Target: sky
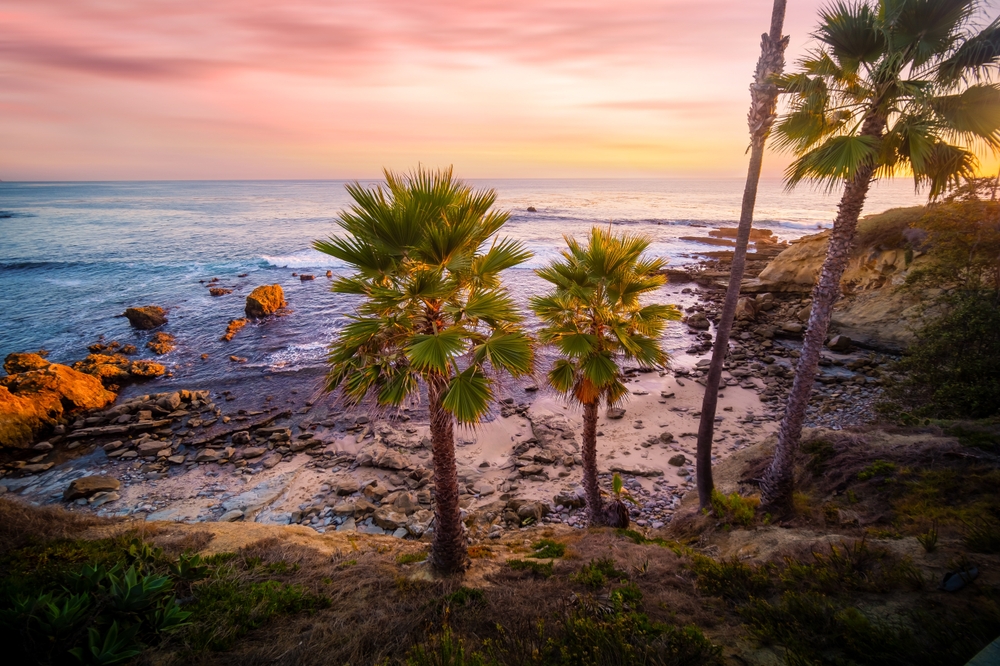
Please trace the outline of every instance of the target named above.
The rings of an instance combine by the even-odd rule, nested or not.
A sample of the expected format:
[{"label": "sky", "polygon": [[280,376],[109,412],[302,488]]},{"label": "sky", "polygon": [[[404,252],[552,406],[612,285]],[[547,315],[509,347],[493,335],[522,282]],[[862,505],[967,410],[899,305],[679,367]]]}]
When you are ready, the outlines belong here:
[{"label": "sky", "polygon": [[[386,168],[454,165],[457,175],[469,178],[582,177],[742,177],[746,169],[748,87],[759,52],[760,35],[769,28],[771,0],[199,0],[4,0],[0,7],[0,180],[369,178]],[[804,53],[823,0],[789,0],[785,24],[790,64]],[[769,153],[764,176],[779,176],[790,158]],[[988,156],[982,169],[995,171],[996,159]]]}]

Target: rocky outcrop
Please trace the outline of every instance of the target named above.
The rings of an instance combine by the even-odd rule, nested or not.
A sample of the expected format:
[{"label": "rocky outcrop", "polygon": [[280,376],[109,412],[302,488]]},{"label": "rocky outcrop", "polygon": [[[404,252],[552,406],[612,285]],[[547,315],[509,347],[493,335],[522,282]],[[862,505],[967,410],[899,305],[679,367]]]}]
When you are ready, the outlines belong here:
[{"label": "rocky outcrop", "polygon": [[242,329],[248,322],[247,318],[231,319],[224,334],[220,339],[220,341],[231,341],[238,331]]},{"label": "rocky outcrop", "polygon": [[124,315],[129,321],[132,327],[142,330],[150,330],[167,323],[166,311],[162,308],[157,306],[145,306],[139,307],[126,308]]},{"label": "rocky outcrop", "polygon": [[84,360],[74,363],[73,369],[97,377],[106,386],[119,386],[124,383],[141,379],[146,379],[164,375],[167,369],[161,364],[147,360],[138,360],[134,361],[121,354],[89,354]]},{"label": "rocky outcrop", "polygon": [[[924,266],[930,261],[928,255],[902,248],[854,247],[842,280],[843,296],[835,307],[831,325],[831,333],[843,333],[862,346],[899,351],[914,340],[913,330],[919,326],[926,306],[940,292],[913,293],[900,289],[911,272]],[[824,231],[798,240],[774,259],[754,280],[744,281],[743,292],[809,293],[818,278],[826,253],[830,232]]]},{"label": "rocky outcrop", "polygon": [[174,337],[168,333],[162,332],[156,332],[146,345],[152,352],[158,355],[162,355],[168,353],[176,348],[176,342]]},{"label": "rocky outcrop", "polygon": [[265,285],[255,288],[247,298],[246,301],[245,311],[248,317],[255,318],[265,317],[274,313],[288,304],[284,299],[282,287],[278,284],[273,285]]},{"label": "rocky outcrop", "polygon": [[27,448],[38,435],[51,428],[67,413],[81,410],[98,409],[105,407],[115,399],[115,394],[105,389],[97,378],[63,365],[51,363],[34,354],[17,354],[8,356],[4,366],[8,369],[32,368],[16,372],[0,379],[0,447]]}]

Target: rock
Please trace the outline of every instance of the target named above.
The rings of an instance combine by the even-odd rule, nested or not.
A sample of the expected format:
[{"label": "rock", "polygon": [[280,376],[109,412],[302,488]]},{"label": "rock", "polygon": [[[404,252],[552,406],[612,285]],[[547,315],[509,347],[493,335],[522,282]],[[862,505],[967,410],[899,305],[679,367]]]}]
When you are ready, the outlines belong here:
[{"label": "rock", "polygon": [[385,454],[375,461],[378,468],[394,470],[402,470],[409,467],[409,461],[405,455],[397,451],[389,450]]},{"label": "rock", "polygon": [[220,341],[231,341],[238,331],[244,327],[248,323],[248,319],[245,318],[231,319],[224,334],[220,339]]},{"label": "rock", "polygon": [[250,432],[244,430],[233,433],[232,438],[232,443],[237,446],[250,444],[251,440]]},{"label": "rock", "polygon": [[434,518],[433,512],[425,509],[421,509],[407,517],[405,526],[410,534],[416,537],[419,537],[429,530],[433,522]]},{"label": "rock", "polygon": [[[548,504],[543,502],[525,501],[523,503],[517,502],[515,511],[517,515],[522,521],[528,518],[532,518],[537,522],[550,513],[551,510]],[[512,502],[507,505],[511,506]]]},{"label": "rock", "polygon": [[51,469],[54,465],[54,463],[51,462],[47,463],[38,463],[26,465],[20,468],[21,471],[28,474],[39,473]]},{"label": "rock", "polygon": [[474,489],[477,494],[484,497],[494,494],[496,490],[493,485],[484,481],[481,481],[475,484]]},{"label": "rock", "polygon": [[107,386],[118,385],[136,379],[155,377],[164,375],[167,371],[164,365],[147,360],[141,360],[133,361],[121,354],[108,355],[104,354],[90,354],[83,360],[73,364],[73,369],[97,377]]},{"label": "rock", "polygon": [[685,456],[682,454],[677,454],[668,458],[668,464],[678,467],[685,465],[686,460]]},{"label": "rock", "polygon": [[108,492],[120,490],[120,481],[112,477],[95,475],[80,478],[72,481],[63,494],[64,501],[71,501],[82,498],[87,498],[99,492]]},{"label": "rock", "polygon": [[216,287],[209,288],[209,292],[212,297],[217,297],[227,295],[232,293],[232,289]]},{"label": "rock", "polygon": [[782,332],[794,335],[798,335],[804,332],[805,328],[802,323],[788,321],[782,324],[781,329]]},{"label": "rock", "polygon": [[270,469],[274,467],[281,462],[282,458],[281,454],[275,451],[272,451],[262,458],[261,463],[264,468]]},{"label": "rock", "polygon": [[49,366],[50,362],[37,353],[17,353],[15,352],[8,355],[5,359],[3,368],[6,372],[11,375],[34,370],[40,370]]},{"label": "rock", "polygon": [[157,400],[157,406],[168,411],[173,411],[178,409],[182,403],[180,392],[174,392],[169,394],[164,395]]},{"label": "rock", "polygon": [[666,431],[659,434],[658,438],[660,442],[666,444],[671,442],[674,440],[674,436],[669,432]]},{"label": "rock", "polygon": [[380,527],[387,530],[392,531],[405,526],[407,522],[407,516],[403,513],[395,511],[392,508],[383,506],[376,510],[373,516],[373,522]]},{"label": "rock", "polygon": [[121,496],[116,492],[101,492],[103,493],[98,493],[91,497],[88,504],[93,508],[97,508],[105,504],[119,500]]},{"label": "rock", "polygon": [[156,440],[148,440],[138,445],[136,449],[137,453],[142,457],[156,455],[163,447],[163,443]]},{"label": "rock", "polygon": [[128,319],[132,327],[142,330],[151,330],[163,325],[168,321],[165,310],[157,306],[144,306],[127,308],[124,314]]},{"label": "rock", "polygon": [[836,335],[828,341],[826,346],[832,351],[841,352],[849,351],[852,345],[852,341],[851,338],[845,335]]},{"label": "rock", "polygon": [[264,317],[273,314],[278,310],[286,306],[287,302],[284,300],[283,291],[279,284],[265,285],[255,288],[247,298],[246,301],[245,311],[248,317],[255,318]]},{"label": "rock", "polygon": [[362,519],[375,511],[378,507],[373,503],[362,497],[355,500],[355,519]]},{"label": "rock", "polygon": [[300,281],[304,282],[305,281],[311,281],[315,280],[315,276],[311,274],[302,274],[298,277],[300,277]]},{"label": "rock", "polygon": [[350,495],[358,491],[358,483],[351,479],[346,479],[336,482],[333,489],[336,494],[342,496]]},{"label": "rock", "polygon": [[248,460],[260,457],[267,453],[267,449],[264,447],[246,447],[242,452],[243,458]]},{"label": "rock", "polygon": [[342,501],[333,506],[333,513],[337,515],[346,516],[353,516],[357,509],[355,502],[346,501]]},{"label": "rock", "polygon": [[50,451],[54,448],[50,442],[46,441],[42,441],[35,444],[31,447],[32,450],[39,451],[43,452]]},{"label": "rock", "polygon": [[356,523],[354,517],[348,517],[344,522],[336,528],[336,532],[347,531],[356,531]]},{"label": "rock", "polygon": [[526,210],[528,212],[534,213],[538,211],[537,210],[534,206],[528,206]]},{"label": "rock", "polygon": [[690,328],[698,330],[708,330],[711,326],[711,322],[704,313],[700,312],[693,313],[687,318],[686,323]]},{"label": "rock", "polygon": [[621,463],[617,463],[610,467],[610,471],[635,476],[651,477],[658,476],[663,476],[663,472],[657,469],[651,468],[641,464],[630,465]]},{"label": "rock", "polygon": [[735,314],[736,321],[754,321],[758,315],[759,307],[756,301],[751,297],[740,297],[737,303]]},{"label": "rock", "polygon": [[585,496],[581,488],[576,491],[568,493],[561,493],[554,496],[553,502],[556,506],[561,505],[567,508],[579,508],[585,506],[586,502]]},{"label": "rock", "polygon": [[162,355],[176,349],[175,338],[168,333],[162,332],[156,332],[145,346],[158,355]]},{"label": "rock", "polygon": [[522,476],[531,476],[541,474],[543,473],[544,469],[541,465],[535,464],[530,464],[522,467],[518,470]]},{"label": "rock", "polygon": [[223,458],[223,452],[215,449],[205,449],[199,452],[198,452],[195,458],[195,462],[217,462]]},{"label": "rock", "polygon": [[392,505],[396,510],[408,515],[421,508],[416,494],[412,492],[399,493]]},{"label": "rock", "polygon": [[623,418],[627,410],[620,408],[608,408],[606,412],[606,418],[612,420],[617,420]]},{"label": "rock", "polygon": [[234,522],[240,520],[244,517],[244,512],[238,509],[234,509],[228,511],[218,518],[219,522]]},{"label": "rock", "polygon": [[[115,399],[115,394],[105,389],[97,378],[63,365],[47,363],[44,367],[39,367],[0,378],[0,447],[26,448],[39,436],[50,430],[66,415],[79,410],[103,409]],[[11,366],[21,368],[26,361],[15,359]]]}]

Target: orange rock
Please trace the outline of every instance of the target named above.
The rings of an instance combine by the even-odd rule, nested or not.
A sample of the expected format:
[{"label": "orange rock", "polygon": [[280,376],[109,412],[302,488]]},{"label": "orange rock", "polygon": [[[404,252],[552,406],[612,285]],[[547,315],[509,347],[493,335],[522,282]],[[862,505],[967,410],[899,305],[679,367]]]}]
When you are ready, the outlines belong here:
[{"label": "orange rock", "polygon": [[51,363],[38,354],[32,353],[11,353],[5,358],[4,367],[5,371],[9,374],[13,374],[47,367]]},{"label": "orange rock", "polygon": [[[30,445],[34,438],[52,426],[67,412],[104,408],[116,398],[115,394],[105,389],[100,380],[95,377],[61,364],[47,364],[46,366],[9,375],[0,379],[0,446],[24,448]],[[9,363],[10,367],[17,367],[16,363]]]},{"label": "orange rock", "polygon": [[258,318],[272,314],[281,308],[286,306],[287,302],[284,299],[282,287],[278,284],[272,285],[265,285],[255,288],[247,298],[246,301],[245,311],[248,317]]},{"label": "orange rock", "polygon": [[[237,319],[231,320],[228,325],[225,334],[219,339],[222,341],[231,341],[238,331],[246,325],[248,321],[246,318]],[[204,358],[207,355],[203,355]]]}]

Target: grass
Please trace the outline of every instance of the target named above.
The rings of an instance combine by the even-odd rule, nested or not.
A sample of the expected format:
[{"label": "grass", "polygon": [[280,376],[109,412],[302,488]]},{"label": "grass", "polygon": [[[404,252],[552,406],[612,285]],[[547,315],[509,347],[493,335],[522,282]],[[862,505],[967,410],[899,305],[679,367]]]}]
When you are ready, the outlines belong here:
[{"label": "grass", "polygon": [[888,477],[892,475],[896,472],[897,467],[894,463],[878,459],[867,466],[857,474],[857,479],[864,481],[879,477]]},{"label": "grass", "polygon": [[427,551],[403,553],[396,557],[396,563],[402,565],[410,564],[425,561],[429,554]]},{"label": "grass", "polygon": [[879,214],[865,217],[858,221],[856,248],[866,248],[873,247],[884,250],[906,247],[906,240],[903,233],[922,217],[926,209],[922,206],[891,209]]},{"label": "grass", "polygon": [[512,571],[527,571],[536,576],[547,578],[553,575],[554,569],[552,561],[543,563],[519,559],[511,559],[506,562]]},{"label": "grass", "polygon": [[542,539],[532,543],[533,552],[526,556],[530,558],[543,559],[560,558],[564,556],[566,551],[566,546],[551,539]]}]

